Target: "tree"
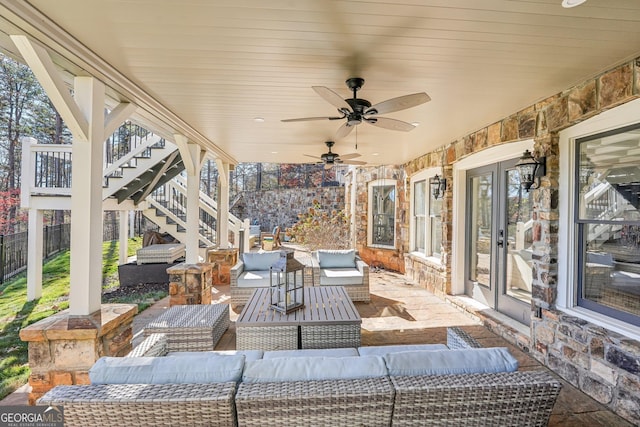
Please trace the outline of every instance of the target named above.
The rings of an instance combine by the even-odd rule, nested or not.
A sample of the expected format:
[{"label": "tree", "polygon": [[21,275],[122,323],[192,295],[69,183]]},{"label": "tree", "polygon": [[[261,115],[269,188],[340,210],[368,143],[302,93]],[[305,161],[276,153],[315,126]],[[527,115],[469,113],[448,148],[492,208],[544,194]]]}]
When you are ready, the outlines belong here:
[{"label": "tree", "polygon": [[[20,182],[21,140],[23,136],[32,136],[42,143],[57,143],[68,142],[71,138],[70,133],[65,126],[33,74],[28,67],[6,56],[0,54],[0,191],[19,194]],[[5,222],[5,232],[13,232],[13,227],[17,219],[19,205],[7,203],[0,214]]]}]

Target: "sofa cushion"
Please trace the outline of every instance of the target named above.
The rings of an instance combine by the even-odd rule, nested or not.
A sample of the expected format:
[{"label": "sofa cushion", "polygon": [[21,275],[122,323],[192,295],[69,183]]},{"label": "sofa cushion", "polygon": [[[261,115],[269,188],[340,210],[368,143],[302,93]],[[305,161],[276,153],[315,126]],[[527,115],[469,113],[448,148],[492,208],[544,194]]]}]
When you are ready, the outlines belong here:
[{"label": "sofa cushion", "polygon": [[241,355],[221,355],[210,353],[203,353],[197,356],[178,357],[102,357],[89,369],[89,376],[92,384],[161,384],[174,383],[178,384],[203,383],[236,382],[240,380],[245,362],[245,357]]},{"label": "sofa cushion", "polygon": [[447,346],[443,344],[422,344],[412,345],[406,344],[408,345],[396,345],[358,347],[358,353],[361,355],[374,355],[383,356],[387,354],[394,353],[412,351],[425,351],[448,350]]},{"label": "sofa cushion", "polygon": [[317,253],[320,268],[356,268],[355,254],[355,250],[351,249],[346,250],[318,250]]},{"label": "sofa cushion", "polygon": [[262,359],[246,363],[243,375],[242,381],[251,383],[298,381],[348,379],[384,377],[388,374],[383,359],[378,356],[356,356],[354,357],[304,357],[282,358]]},{"label": "sofa cushion", "polygon": [[360,355],[359,354],[356,348],[332,348],[328,349],[310,349],[288,350],[281,350],[265,351],[262,359],[270,359],[282,357],[351,357]]},{"label": "sofa cushion", "polygon": [[270,287],[270,271],[245,271],[238,276],[237,285],[239,287]]},{"label": "sofa cushion", "polygon": [[242,254],[243,258],[244,267],[244,271],[269,271],[271,266],[279,260],[281,255],[279,251],[274,252],[252,253],[246,252]]},{"label": "sofa cushion", "polygon": [[354,268],[325,268],[320,270],[320,284],[333,286],[340,285],[361,285],[363,282],[363,274],[358,270]]},{"label": "sofa cushion", "polygon": [[198,356],[204,354],[233,355],[242,355],[245,357],[245,361],[257,360],[262,358],[264,354],[264,350],[220,350],[216,351],[209,351],[205,352],[197,351],[182,351],[168,352],[165,357],[191,357]]},{"label": "sofa cushion", "polygon": [[508,372],[516,371],[518,367],[518,362],[509,352],[507,348],[483,348],[479,349],[442,350],[432,351],[412,351],[386,354],[384,358],[390,376],[458,374]]}]

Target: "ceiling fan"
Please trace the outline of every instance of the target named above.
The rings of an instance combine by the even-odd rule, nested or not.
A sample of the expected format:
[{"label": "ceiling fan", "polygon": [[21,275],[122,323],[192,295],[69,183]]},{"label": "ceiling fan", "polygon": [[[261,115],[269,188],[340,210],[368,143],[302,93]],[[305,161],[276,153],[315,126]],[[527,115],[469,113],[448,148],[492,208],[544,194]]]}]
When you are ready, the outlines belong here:
[{"label": "ceiling fan", "polygon": [[345,99],[329,88],[322,86],[313,86],[312,89],[325,100],[337,108],[341,116],[313,117],[281,120],[284,122],[308,121],[317,120],[337,120],[346,119],[345,123],[337,130],[335,137],[342,138],[348,135],[354,127],[364,122],[387,129],[401,131],[409,131],[415,128],[413,124],[398,120],[379,116],[379,114],[389,113],[413,107],[428,102],[431,98],[423,92],[397,97],[372,105],[369,101],[357,97],[357,93],[364,84],[364,78],[353,77],[346,80],[346,85],[353,93],[353,97]]},{"label": "ceiling fan", "polygon": [[325,143],[329,150],[328,152],[323,154],[319,157],[305,154],[305,156],[314,158],[318,160],[318,163],[324,163],[324,168],[329,169],[335,164],[342,164],[363,165],[367,162],[362,161],[351,160],[361,155],[357,153],[352,153],[341,156],[339,154],[331,152],[331,147],[335,144],[334,141],[326,141]]}]

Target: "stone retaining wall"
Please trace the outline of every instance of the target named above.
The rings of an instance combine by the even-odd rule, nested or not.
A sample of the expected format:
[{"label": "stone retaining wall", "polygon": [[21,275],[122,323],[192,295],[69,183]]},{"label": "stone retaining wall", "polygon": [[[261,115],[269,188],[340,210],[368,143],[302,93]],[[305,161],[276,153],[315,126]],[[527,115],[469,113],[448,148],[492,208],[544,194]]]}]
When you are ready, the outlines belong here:
[{"label": "stone retaining wall", "polygon": [[280,226],[283,231],[298,221],[298,214],[304,213],[313,205],[313,200],[318,200],[324,209],[331,210],[343,210],[345,206],[345,191],[343,186],[338,187],[329,187],[307,188],[249,191],[244,192],[241,197],[230,210],[236,217],[243,219],[248,218],[252,224],[257,223],[263,232],[271,232],[276,226]]}]

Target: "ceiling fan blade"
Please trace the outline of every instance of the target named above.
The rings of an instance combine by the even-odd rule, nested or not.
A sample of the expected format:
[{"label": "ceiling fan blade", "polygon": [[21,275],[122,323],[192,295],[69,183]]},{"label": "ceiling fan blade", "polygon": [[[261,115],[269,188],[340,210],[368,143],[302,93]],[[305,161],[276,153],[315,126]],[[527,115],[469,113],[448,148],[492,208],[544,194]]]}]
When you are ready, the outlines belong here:
[{"label": "ceiling fan blade", "polygon": [[345,109],[351,111],[350,105],[338,94],[332,90],[326,87],[322,86],[312,86],[312,89],[319,95],[328,102],[340,110]]},{"label": "ceiling fan blade", "polygon": [[311,155],[305,154],[303,154],[304,156],[313,158],[318,160],[322,160],[321,157]]},{"label": "ceiling fan blade", "polygon": [[348,123],[344,123],[336,132],[335,137],[335,139],[338,139],[346,137],[353,129],[356,126],[349,126]]},{"label": "ceiling fan blade", "polygon": [[345,164],[356,165],[364,165],[367,163],[364,161],[350,160],[346,160],[342,162]]},{"label": "ceiling fan blade", "polygon": [[350,154],[340,155],[340,157],[343,161],[344,160],[352,159],[358,157],[362,156],[361,155],[357,153],[348,153]]},{"label": "ceiling fan blade", "polygon": [[406,122],[394,119],[382,117],[376,117],[370,119],[364,120],[370,124],[379,127],[392,130],[409,132],[416,127],[414,125]]},{"label": "ceiling fan blade", "polygon": [[308,117],[304,118],[286,119],[282,119],[281,122],[294,122],[305,121],[326,120],[335,120],[345,118],[343,117],[330,117],[326,116],[324,117]]},{"label": "ceiling fan blade", "polygon": [[375,104],[365,111],[364,115],[379,114],[384,114],[409,108],[428,102],[431,98],[426,93],[423,92],[417,93],[394,98]]}]

